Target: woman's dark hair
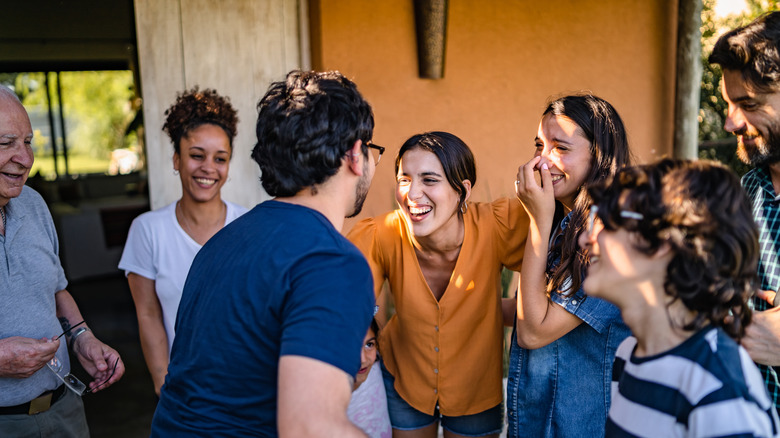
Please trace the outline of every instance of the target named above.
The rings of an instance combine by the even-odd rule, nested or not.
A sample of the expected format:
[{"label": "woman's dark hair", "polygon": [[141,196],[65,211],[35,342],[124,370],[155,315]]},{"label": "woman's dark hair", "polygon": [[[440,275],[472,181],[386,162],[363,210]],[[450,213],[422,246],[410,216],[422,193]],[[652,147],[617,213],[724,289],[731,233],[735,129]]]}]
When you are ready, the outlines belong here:
[{"label": "woman's dark hair", "polygon": [[[579,289],[583,279],[586,263],[579,250],[577,239],[586,222],[587,210],[591,203],[586,188],[593,183],[607,179],[616,174],[618,170],[631,164],[631,155],[628,145],[627,134],[622,120],[613,106],[601,98],[588,94],[563,96],[550,102],[544,112],[543,117],[548,115],[568,118],[577,125],[581,133],[590,143],[590,151],[592,158],[592,165],[584,183],[575,198],[569,225],[565,230],[559,247],[550,250],[560,251],[561,261],[554,271],[548,284],[548,292],[557,291],[567,294],[573,293]],[[566,285],[570,277],[572,286]]]},{"label": "woman's dark hair", "polygon": [[[415,135],[409,138],[401,147],[395,161],[395,173],[398,173],[402,156],[410,150],[417,148],[433,153],[439,160],[442,165],[447,180],[453,189],[460,194],[460,204],[463,209],[467,191],[462,181],[469,180],[473,189],[477,179],[475,160],[470,148],[459,137],[446,132],[434,131]],[[462,214],[460,208],[458,214]]]},{"label": "woman's dark hair", "polygon": [[289,197],[308,187],[315,191],[314,187],[336,174],[342,164],[342,160],[357,140],[362,140],[362,153],[368,158],[367,142],[372,139],[374,120],[371,108],[358,91],[355,84],[338,72],[291,71],[287,76],[286,80],[272,83],[264,97],[258,102],[257,140],[252,156],[262,170],[261,181],[264,189],[270,196]]},{"label": "woman's dark hair", "polygon": [[182,138],[188,136],[192,130],[204,124],[210,124],[218,126],[224,130],[229,140],[232,158],[233,141],[236,135],[238,119],[237,112],[230,103],[229,98],[221,96],[214,89],[206,89],[202,91],[196,86],[191,89],[179,94],[175,103],[165,112],[166,120],[162,128],[168,135],[173,143],[175,154],[180,154],[180,142]]},{"label": "woman's dark hair", "polygon": [[772,12],[763,15],[747,25],[732,30],[719,37],[708,60],[712,64],[719,64],[722,69],[740,71],[743,80],[755,91],[762,92],[770,92],[777,91],[780,86],[780,12]]},{"label": "woman's dark hair", "polygon": [[[759,252],[757,227],[753,219],[751,206],[737,176],[722,164],[712,161],[692,161],[665,159],[655,164],[628,168],[618,173],[612,182],[590,188],[589,192],[598,208],[598,215],[607,230],[622,228],[641,237],[635,247],[647,255],[653,254],[664,244],[670,245],[673,256],[668,266],[664,285],[665,293],[675,301],[680,300],[696,316],[681,327],[686,330],[698,330],[709,324],[720,327],[733,338],[740,339],[751,318],[749,301],[756,287]],[[640,220],[620,217],[621,209],[641,213],[644,217]]]}]

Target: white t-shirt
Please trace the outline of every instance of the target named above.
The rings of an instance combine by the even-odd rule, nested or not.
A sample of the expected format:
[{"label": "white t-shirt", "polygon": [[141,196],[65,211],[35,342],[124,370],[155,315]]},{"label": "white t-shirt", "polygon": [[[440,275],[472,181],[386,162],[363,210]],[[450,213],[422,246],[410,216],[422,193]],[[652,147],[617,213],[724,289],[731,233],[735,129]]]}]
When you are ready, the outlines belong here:
[{"label": "white t-shirt", "polygon": [[386,393],[379,362],[377,361],[372,366],[365,382],[358,387],[352,394],[347,413],[351,422],[367,433],[370,438],[392,438],[392,429],[389,418]]},{"label": "white t-shirt", "polygon": [[[169,355],[174,339],[174,325],[177,311],[185,281],[194,257],[201,248],[182,228],[177,221],[175,213],[176,201],[164,207],[138,216],[132,223],[118,268],[124,270],[126,275],[134,273],[155,281],[155,289],[162,308],[163,321],[167,336]],[[227,207],[225,226],[249,210],[245,208],[223,200]]]}]

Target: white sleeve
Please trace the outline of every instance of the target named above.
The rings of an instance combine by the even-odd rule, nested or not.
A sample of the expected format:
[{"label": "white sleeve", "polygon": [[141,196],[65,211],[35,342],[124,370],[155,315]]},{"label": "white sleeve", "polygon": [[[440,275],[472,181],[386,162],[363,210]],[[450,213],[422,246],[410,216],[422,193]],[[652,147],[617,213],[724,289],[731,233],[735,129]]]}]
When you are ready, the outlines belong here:
[{"label": "white sleeve", "polygon": [[134,273],[150,279],[155,280],[157,276],[157,267],[155,263],[155,258],[154,249],[155,243],[152,228],[142,215],[136,218],[131,225],[120,262],[118,267],[125,271],[125,276],[130,273]]}]

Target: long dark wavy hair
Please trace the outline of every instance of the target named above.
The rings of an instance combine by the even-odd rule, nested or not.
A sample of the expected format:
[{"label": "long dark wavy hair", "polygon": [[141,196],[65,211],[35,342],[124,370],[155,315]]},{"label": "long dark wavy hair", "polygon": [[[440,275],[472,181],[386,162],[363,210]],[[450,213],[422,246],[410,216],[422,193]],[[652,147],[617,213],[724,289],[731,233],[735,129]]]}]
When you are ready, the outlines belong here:
[{"label": "long dark wavy hair", "polygon": [[[750,204],[737,176],[722,164],[712,161],[692,161],[665,159],[655,164],[628,168],[618,173],[612,182],[590,187],[589,192],[598,208],[598,215],[607,230],[622,228],[639,236],[636,248],[647,255],[654,254],[664,244],[670,245],[673,256],[668,266],[664,283],[665,293],[675,301],[679,300],[696,315],[693,320],[683,324],[684,330],[699,330],[710,324],[721,328],[733,338],[740,339],[751,319],[750,299],[756,287],[759,252],[757,227],[754,221]],[[622,209],[641,213],[644,217],[640,220],[623,218],[619,213]]]},{"label": "long dark wavy hair", "polygon": [[[610,178],[620,169],[631,164],[631,155],[628,145],[627,134],[622,120],[613,106],[601,98],[588,94],[563,96],[550,102],[544,112],[543,117],[549,115],[564,117],[575,123],[589,143],[593,163],[585,182],[576,195],[569,224],[564,232],[560,245],[549,250],[561,252],[561,262],[553,272],[548,283],[548,293],[555,291],[567,294],[577,291],[581,286],[587,261],[581,254],[577,240],[586,223],[587,213],[591,201],[586,189],[590,184]],[[571,286],[566,284],[571,278]]]}]

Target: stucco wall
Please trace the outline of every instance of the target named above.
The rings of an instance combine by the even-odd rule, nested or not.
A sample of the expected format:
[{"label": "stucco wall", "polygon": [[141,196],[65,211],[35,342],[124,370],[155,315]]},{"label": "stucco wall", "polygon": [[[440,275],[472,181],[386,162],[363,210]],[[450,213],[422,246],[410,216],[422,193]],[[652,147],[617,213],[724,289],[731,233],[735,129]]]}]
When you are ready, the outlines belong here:
[{"label": "stucco wall", "polygon": [[173,146],[161,129],[165,117],[164,112],[175,100],[177,93],[197,85],[201,88],[214,88],[221,94],[229,97],[239,116],[238,132],[234,144],[228,182],[222,188],[222,198],[250,207],[268,198],[259,182],[259,168],[249,155],[255,143],[256,103],[265,93],[270,82],[282,79],[288,71],[307,63],[308,54],[301,54],[299,19],[303,0],[228,0],[217,2],[206,0],[135,0],[135,8],[140,72],[142,87],[151,205],[155,210],[181,197],[181,184],[178,176],[174,175],[172,162]]},{"label": "stucco wall", "polygon": [[[640,163],[672,152],[673,129],[674,62],[677,10],[674,1],[586,0],[534,1],[522,0],[449,0],[445,76],[442,80],[418,79],[413,7],[412,0],[310,0],[310,26],[312,42],[312,66],[316,69],[336,69],[353,79],[374,108],[376,120],[375,142],[388,148],[387,155],[380,164],[361,218],[394,209],[393,159],[404,140],[415,133],[433,130],[447,130],[463,138],[476,154],[479,175],[472,200],[488,200],[512,194],[517,167],[531,158],[539,117],[549,97],[585,89],[608,100],[616,107],[626,123],[632,148]],[[354,221],[346,223],[347,231]]]}]

